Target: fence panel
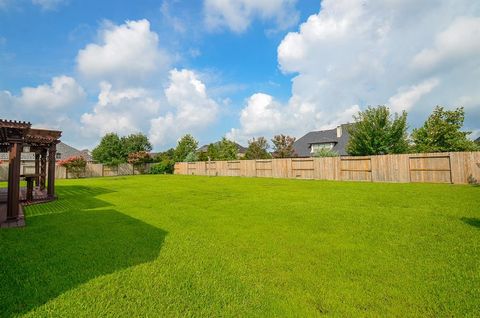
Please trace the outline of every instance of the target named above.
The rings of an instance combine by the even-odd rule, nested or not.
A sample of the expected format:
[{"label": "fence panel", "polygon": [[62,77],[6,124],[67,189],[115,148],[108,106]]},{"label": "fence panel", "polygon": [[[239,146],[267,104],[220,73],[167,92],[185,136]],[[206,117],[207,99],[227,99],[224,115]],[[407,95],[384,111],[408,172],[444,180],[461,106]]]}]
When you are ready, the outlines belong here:
[{"label": "fence panel", "polygon": [[303,158],[301,159],[291,159],[291,164],[292,176],[295,178],[309,179],[313,179],[315,176],[315,168],[314,159],[312,158]]},{"label": "fence panel", "polygon": [[256,176],[259,177],[272,177],[272,160],[256,160],[255,162]]},{"label": "fence panel", "polygon": [[272,160],[272,177],[279,178],[292,178],[290,169],[291,165],[291,160],[293,159],[274,159],[276,160]]},{"label": "fence panel", "polygon": [[102,177],[103,175],[103,166],[102,164],[98,164],[88,163],[86,166],[86,171],[85,173],[86,177]]},{"label": "fence panel", "polygon": [[372,181],[372,171],[371,158],[367,157],[346,157],[340,159],[340,179],[347,181]]},{"label": "fence panel", "polygon": [[106,177],[113,176],[117,176],[118,174],[118,166],[106,166],[104,165],[103,167],[103,171],[102,175]]},{"label": "fence panel", "polygon": [[119,164],[117,167],[117,175],[119,176],[130,175],[134,174],[134,170],[132,165],[127,163],[123,163],[125,164]]},{"label": "fence panel", "polygon": [[315,179],[326,180],[340,180],[340,173],[339,169],[340,163],[340,158],[336,157],[327,157],[325,158],[315,158],[314,161],[315,170],[314,177]]},{"label": "fence panel", "polygon": [[452,183],[450,155],[443,156],[413,156],[409,158],[410,176],[410,182],[421,182],[444,183]]},{"label": "fence panel", "polygon": [[385,155],[383,156],[375,156],[371,157],[372,177],[372,181],[379,182],[410,182],[409,161],[409,155]]},{"label": "fence panel", "polygon": [[237,161],[228,161],[226,162],[227,166],[227,171],[226,175],[229,176],[241,176],[241,164],[240,160],[235,160]]}]

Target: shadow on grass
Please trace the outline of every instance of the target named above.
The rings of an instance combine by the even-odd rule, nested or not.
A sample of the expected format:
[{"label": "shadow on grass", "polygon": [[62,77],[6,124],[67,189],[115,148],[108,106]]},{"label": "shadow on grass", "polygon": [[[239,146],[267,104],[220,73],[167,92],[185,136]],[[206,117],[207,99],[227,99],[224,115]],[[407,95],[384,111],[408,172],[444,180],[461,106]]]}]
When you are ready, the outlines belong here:
[{"label": "shadow on grass", "polygon": [[461,220],[465,223],[474,227],[476,227],[480,229],[480,219],[478,218],[472,218],[462,217]]},{"label": "shadow on grass", "polygon": [[58,189],[60,200],[51,203],[29,207],[27,211],[27,226],[23,229],[8,229],[0,232],[0,317],[9,317],[23,314],[96,277],[108,274],[136,265],[151,261],[157,258],[167,232],[116,211],[111,204],[94,197],[111,191],[105,189],[74,186],[63,186]]}]

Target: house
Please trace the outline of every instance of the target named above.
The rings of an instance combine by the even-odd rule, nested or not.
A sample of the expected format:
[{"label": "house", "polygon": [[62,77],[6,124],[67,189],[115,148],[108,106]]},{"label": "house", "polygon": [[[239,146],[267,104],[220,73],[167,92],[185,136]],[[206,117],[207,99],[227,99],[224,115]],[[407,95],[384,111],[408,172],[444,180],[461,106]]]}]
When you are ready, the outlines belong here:
[{"label": "house", "polygon": [[[59,142],[56,147],[56,161],[64,160],[70,157],[75,156],[80,156],[84,158],[88,162],[94,161],[93,160],[88,150],[79,150],[62,142]],[[29,149],[24,149],[24,152],[21,153],[21,161],[24,163],[31,163],[35,161],[35,153],[29,151]],[[0,153],[0,161],[8,161],[8,153]]]},{"label": "house", "polygon": [[56,152],[56,159],[57,161],[62,160],[75,156],[80,156],[84,158],[87,162],[92,162],[93,160],[92,156],[91,155],[87,149],[81,150],[79,150],[62,142],[61,141],[58,145],[57,143]]},{"label": "house", "polygon": [[[247,150],[248,149],[235,142],[234,143],[237,148],[237,155],[239,158],[244,157]],[[197,150],[197,152],[204,152],[206,153],[210,144],[205,144],[207,145],[204,145]],[[216,144],[220,143],[218,142],[214,143]]]},{"label": "house", "polygon": [[312,157],[318,150],[325,149],[335,151],[341,156],[349,155],[346,150],[350,135],[349,136],[348,127],[352,124],[343,124],[333,129],[318,131],[312,131],[295,141],[294,145],[294,149],[298,157]]}]

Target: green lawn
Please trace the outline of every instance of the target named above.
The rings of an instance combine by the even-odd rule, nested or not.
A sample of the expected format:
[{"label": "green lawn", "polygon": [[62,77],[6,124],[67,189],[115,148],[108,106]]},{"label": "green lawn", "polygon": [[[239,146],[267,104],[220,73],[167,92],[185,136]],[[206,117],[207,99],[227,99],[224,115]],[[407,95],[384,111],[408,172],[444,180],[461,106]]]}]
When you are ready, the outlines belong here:
[{"label": "green lawn", "polygon": [[119,316],[128,317],[190,316],[195,317],[235,316],[239,317],[310,316],[421,316],[425,317],[478,316],[480,312],[480,187],[451,185],[356,183],[268,179],[177,176],[138,176],[134,177],[69,180],[57,182],[58,202],[27,207],[27,228],[0,230],[0,317],[19,315],[73,317]]}]

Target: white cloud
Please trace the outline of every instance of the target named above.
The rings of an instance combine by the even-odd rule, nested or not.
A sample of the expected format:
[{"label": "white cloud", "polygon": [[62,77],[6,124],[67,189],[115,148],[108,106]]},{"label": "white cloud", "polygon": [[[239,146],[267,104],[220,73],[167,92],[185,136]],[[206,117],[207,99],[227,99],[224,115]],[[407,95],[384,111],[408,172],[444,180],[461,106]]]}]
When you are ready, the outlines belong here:
[{"label": "white cloud", "polygon": [[17,116],[23,117],[27,115],[31,115],[37,117],[44,115],[47,117],[53,112],[64,111],[75,106],[81,105],[85,100],[86,94],[82,87],[73,78],[66,76],[53,77],[51,84],[43,84],[36,87],[25,87],[21,89],[21,94],[17,96],[8,91],[4,91],[0,92],[0,109],[8,115],[16,117]]},{"label": "white cloud", "polygon": [[275,101],[272,96],[261,93],[256,93],[247,100],[246,107],[241,111],[240,118],[241,129],[237,129],[233,128],[227,135],[229,139],[244,143],[253,136],[270,136],[276,132],[274,131],[281,127],[285,129],[289,124],[289,118],[285,107]]},{"label": "white cloud", "polygon": [[41,7],[43,11],[44,10],[53,10],[57,9],[60,5],[64,4],[68,1],[66,0],[32,0],[32,3]]},{"label": "white cloud", "polygon": [[107,80],[110,82],[118,84],[130,84],[149,79],[160,71],[167,69],[169,64],[169,57],[163,50],[159,48],[159,42],[158,35],[154,32],[150,30],[150,23],[146,20],[140,20],[138,21],[128,21],[124,24],[118,26],[107,23],[99,30],[100,43],[87,45],[84,49],[80,50],[77,57],[77,66],[80,73],[88,79]]},{"label": "white cloud", "polygon": [[164,145],[173,142],[183,134],[197,132],[209,126],[215,121],[218,111],[218,104],[208,96],[205,85],[198,78],[196,73],[188,69],[179,70],[175,69],[170,72],[170,84],[165,90],[165,94],[168,104],[174,109],[165,114],[151,120],[150,139],[155,145]]},{"label": "white cloud", "polygon": [[87,137],[101,137],[107,133],[114,132],[121,134],[126,134],[139,132],[145,130],[145,123],[148,123],[148,119],[155,115],[158,111],[160,107],[160,102],[150,96],[150,94],[147,90],[140,88],[131,88],[114,90],[109,82],[102,82],[100,85],[101,89],[98,97],[98,101],[94,107],[93,112],[83,114],[80,119],[83,133]]},{"label": "white cloud", "polygon": [[439,83],[439,79],[429,79],[417,85],[413,85],[407,89],[399,91],[399,92],[390,98],[389,97],[388,104],[392,110],[399,113],[404,110],[408,111],[419,101],[422,96],[431,92]]},{"label": "white cloud", "polygon": [[85,99],[86,95],[82,87],[78,84],[74,78],[66,76],[53,77],[51,84],[45,84],[35,87],[28,87],[22,88],[22,94],[17,99],[18,107],[23,107],[31,109],[40,109],[47,110],[62,109],[82,103]]},{"label": "white cloud", "polygon": [[162,95],[156,95],[155,91],[139,87],[135,88],[116,87],[110,83],[106,82],[101,83],[97,102],[91,112],[84,113],[80,118],[82,135],[92,141],[110,132],[114,132],[123,135],[140,132],[149,134],[150,141],[156,146],[172,145],[182,134],[199,132],[213,123],[217,117],[218,109],[218,104],[208,96],[205,85],[198,78],[194,71],[185,69],[181,70],[174,69],[170,71],[169,84]]},{"label": "white cloud", "polygon": [[444,62],[454,63],[458,64],[464,61],[468,62],[472,57],[478,60],[480,55],[480,17],[459,17],[445,30],[436,35],[434,47],[430,48],[424,49],[413,58],[413,66],[421,68],[432,68]]},{"label": "white cloud", "polygon": [[[415,127],[423,122],[436,104],[455,108],[461,100],[466,102],[466,127],[480,128],[480,108],[478,79],[480,75],[480,2],[465,0],[416,1],[412,0],[375,0],[367,1],[345,0],[323,0],[318,14],[311,15],[299,28],[299,32],[288,33],[278,47],[278,60],[280,69],[285,73],[293,73],[291,98],[280,110],[286,120],[279,123],[277,112],[263,113],[271,117],[263,119],[275,126],[275,133],[283,132],[291,120],[296,125],[290,130],[298,136],[310,130],[333,127],[342,121],[352,121],[351,115],[368,105],[376,105],[390,103],[394,110],[408,109],[411,126]],[[244,116],[244,112],[251,112],[251,106],[249,102],[240,116],[240,128],[235,130],[238,135],[248,135],[251,126],[258,124],[253,116]]]},{"label": "white cloud", "polygon": [[74,114],[86,102],[86,95],[82,87],[73,78],[66,76],[53,77],[51,84],[43,84],[36,87],[23,87],[19,95],[15,95],[8,91],[0,91],[0,112],[4,118],[29,121],[37,128],[46,128],[64,130],[63,137],[72,140],[74,139],[79,127],[78,121]]},{"label": "white cloud", "polygon": [[342,112],[327,114],[317,111],[313,105],[298,103],[293,98],[287,105],[283,105],[275,100],[271,95],[260,93],[256,93],[247,100],[245,108],[240,112],[240,128],[232,128],[227,134],[228,138],[244,144],[253,137],[258,137],[262,136],[270,138],[277,134],[289,134],[297,136],[305,132],[305,127],[313,127],[316,129],[327,129],[346,122],[351,121],[352,116],[360,110],[358,105],[353,105]]},{"label": "white cloud", "polygon": [[235,32],[243,32],[251,25],[252,21],[256,18],[263,20],[274,20],[278,28],[283,29],[287,28],[295,24],[298,20],[299,14],[295,8],[296,0],[236,0],[232,1],[216,0],[204,0],[204,6],[205,22],[207,27],[211,30],[219,29],[225,27]]}]

